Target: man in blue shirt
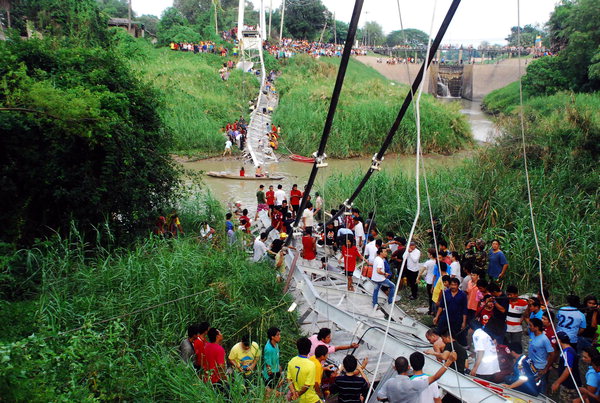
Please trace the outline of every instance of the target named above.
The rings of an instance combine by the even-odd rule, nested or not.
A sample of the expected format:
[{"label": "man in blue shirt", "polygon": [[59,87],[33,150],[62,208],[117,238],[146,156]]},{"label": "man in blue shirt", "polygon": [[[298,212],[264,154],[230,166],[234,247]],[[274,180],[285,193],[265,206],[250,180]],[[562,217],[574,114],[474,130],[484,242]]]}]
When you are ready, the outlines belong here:
[{"label": "man in blue shirt", "polygon": [[278,344],[281,338],[280,329],[271,326],[267,331],[268,340],[264,347],[263,360],[263,369],[262,374],[265,381],[268,393],[273,389],[278,389],[283,380],[281,373],[282,369],[280,365],[280,352]]},{"label": "man in blue shirt", "polygon": [[444,307],[447,306],[451,332],[460,344],[464,346],[467,345],[466,336],[466,332],[460,332],[466,328],[467,318],[467,296],[463,291],[459,290],[460,280],[457,278],[450,278],[449,289],[444,291],[442,298],[440,298],[440,304],[436,315],[433,320],[433,324],[438,326],[439,333],[441,333],[448,328],[448,321],[444,312]]},{"label": "man in blue shirt", "polygon": [[570,342],[573,346],[576,346],[578,341],[578,335],[581,334],[586,327],[586,320],[585,316],[578,308],[580,305],[579,297],[575,295],[568,295],[567,300],[568,306],[560,308],[557,313],[557,323],[556,328],[557,332],[564,332],[569,336]]},{"label": "man in blue shirt", "polygon": [[540,388],[541,393],[545,393],[547,378],[546,374],[547,374],[551,367],[552,363],[548,361],[548,356],[555,351],[548,337],[543,333],[544,329],[543,322],[539,319],[535,318],[530,320],[529,324],[529,328],[533,335],[533,336],[529,344],[528,355],[536,369],[538,373],[538,377],[541,381]]},{"label": "man in blue shirt", "polygon": [[508,266],[508,262],[504,254],[500,249],[500,244],[499,240],[495,239],[492,242],[492,249],[488,253],[488,273],[491,278],[497,280],[502,279],[506,273]]},{"label": "man in blue shirt", "polygon": [[515,359],[515,363],[513,369],[513,374],[507,377],[503,386],[508,389],[513,389],[534,396],[538,396],[541,391],[541,381],[537,380],[538,372],[532,360],[528,357],[522,354],[522,345],[515,343],[509,346],[512,355]]}]

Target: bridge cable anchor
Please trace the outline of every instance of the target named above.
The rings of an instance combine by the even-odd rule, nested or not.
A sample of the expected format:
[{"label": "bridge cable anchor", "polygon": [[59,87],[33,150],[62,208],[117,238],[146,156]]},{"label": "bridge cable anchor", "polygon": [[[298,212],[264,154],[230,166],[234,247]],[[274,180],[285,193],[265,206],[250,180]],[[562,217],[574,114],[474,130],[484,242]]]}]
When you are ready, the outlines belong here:
[{"label": "bridge cable anchor", "polygon": [[324,162],[327,157],[327,156],[324,152],[322,155],[318,155],[318,150],[311,155],[315,158],[316,163],[316,167],[319,168],[327,167],[328,165],[328,163]]},{"label": "bridge cable anchor", "polygon": [[381,164],[385,158],[383,157],[380,159],[377,158],[377,154],[374,154],[372,161],[371,169],[374,170],[380,171],[381,169]]}]

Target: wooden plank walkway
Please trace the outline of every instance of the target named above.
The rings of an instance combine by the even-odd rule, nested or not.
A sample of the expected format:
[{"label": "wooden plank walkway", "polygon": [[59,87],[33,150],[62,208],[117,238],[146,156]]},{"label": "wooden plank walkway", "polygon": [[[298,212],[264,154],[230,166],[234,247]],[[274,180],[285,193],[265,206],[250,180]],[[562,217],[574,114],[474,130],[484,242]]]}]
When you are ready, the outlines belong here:
[{"label": "wooden plank walkway", "polygon": [[[267,111],[275,109],[278,103],[278,96],[267,90],[267,94],[262,93],[259,97],[258,104],[252,113],[250,118],[250,122],[247,128],[247,135],[246,148],[255,167],[262,166],[278,162],[277,158],[268,143],[268,137],[265,135],[270,132],[271,124],[271,114]],[[263,108],[267,112],[263,114]]]}]

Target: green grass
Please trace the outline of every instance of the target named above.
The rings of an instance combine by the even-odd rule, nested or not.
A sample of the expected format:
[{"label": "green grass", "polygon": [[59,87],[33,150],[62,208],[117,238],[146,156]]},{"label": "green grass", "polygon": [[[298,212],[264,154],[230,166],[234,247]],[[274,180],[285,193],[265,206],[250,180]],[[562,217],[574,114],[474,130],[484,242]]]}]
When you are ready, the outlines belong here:
[{"label": "green grass", "polygon": [[[582,295],[600,293],[597,246],[600,242],[600,171],[597,162],[600,157],[600,94],[560,94],[556,96],[530,99],[525,105],[525,124],[534,210],[542,253],[545,281],[554,296],[574,291]],[[536,291],[538,287],[537,253],[532,233],[523,166],[519,117],[514,114],[502,118],[500,122],[505,133],[496,146],[480,150],[473,158],[457,168],[433,171],[428,167],[428,183],[434,215],[441,218],[445,235],[452,245],[451,249],[462,250],[464,241],[469,238],[500,239],[509,260],[508,283],[518,284],[522,290]],[[355,204],[364,211],[376,211],[378,224],[385,230],[393,230],[407,236],[411,226],[416,202],[414,178],[402,174],[383,172],[374,175]],[[364,173],[359,171],[330,177],[323,192],[327,195],[332,206],[343,202],[355,188]],[[424,183],[421,187],[422,208],[416,237],[423,251],[430,242],[426,232],[430,225]]]},{"label": "green grass", "polygon": [[[407,93],[409,87],[393,84],[373,69],[352,59],[349,65],[327,148],[327,154],[336,157],[348,157],[375,153],[388,132]],[[299,56],[291,59],[283,69],[277,85],[280,95],[280,103],[273,116],[274,122],[282,127],[283,139],[287,146],[296,154],[311,155],[318,147],[330,101],[339,63],[338,59],[315,60],[307,56]],[[424,94],[421,101],[421,122],[424,152],[429,152],[448,154],[462,149],[472,144],[472,139],[466,118],[460,113],[458,104],[442,104],[429,95]],[[390,148],[390,152],[413,153],[416,133],[414,116],[412,106],[408,111]]]},{"label": "green grass", "polygon": [[258,90],[258,80],[249,74],[245,75],[238,70],[233,70],[228,81],[223,82],[217,72],[228,59],[213,54],[196,54],[185,52],[175,52],[165,48],[156,49],[148,48],[143,55],[132,60],[132,66],[139,71],[144,80],[155,87],[163,94],[164,104],[161,114],[167,128],[172,131],[174,139],[174,153],[194,153],[217,154],[223,150],[224,138],[220,130],[226,123],[236,121],[242,114],[248,120],[248,101],[255,96]]},{"label": "green grass", "polygon": [[[491,92],[485,96],[482,102],[482,109],[491,114],[497,115],[501,113],[511,113],[519,104],[519,83],[518,81]],[[524,98],[526,98],[527,94],[524,94]]]},{"label": "green grass", "polygon": [[[195,239],[196,221],[207,218],[218,221],[217,229],[222,229],[221,213],[208,204],[194,220],[192,214],[198,211],[199,203],[190,203],[180,209],[186,237],[175,240],[143,239],[129,248],[113,250],[102,246],[84,244],[75,232],[70,239],[47,241],[30,250],[14,252],[29,259],[11,259],[21,265],[11,270],[39,273],[22,286],[32,288],[30,281],[38,282],[39,294],[25,301],[1,301],[0,318],[18,324],[3,327],[0,333],[0,393],[6,401],[87,401],[110,400],[145,401],[224,401],[223,397],[199,380],[193,370],[180,362],[177,349],[190,323],[207,320],[220,329],[225,337],[224,346],[228,351],[246,332],[263,347],[267,329],[275,325],[282,329],[282,364],[293,355],[298,331],[296,314],[286,311],[291,297],[282,295],[282,283],[276,282],[273,268],[267,264],[250,263],[245,252],[238,245],[227,247],[221,236],[212,244],[200,243]],[[271,401],[264,396],[264,385],[259,380],[245,388],[239,379],[230,385],[234,402]],[[126,316],[131,312],[195,294],[199,295]],[[120,316],[106,323],[96,322]],[[80,327],[84,328],[72,332],[60,333]]]}]

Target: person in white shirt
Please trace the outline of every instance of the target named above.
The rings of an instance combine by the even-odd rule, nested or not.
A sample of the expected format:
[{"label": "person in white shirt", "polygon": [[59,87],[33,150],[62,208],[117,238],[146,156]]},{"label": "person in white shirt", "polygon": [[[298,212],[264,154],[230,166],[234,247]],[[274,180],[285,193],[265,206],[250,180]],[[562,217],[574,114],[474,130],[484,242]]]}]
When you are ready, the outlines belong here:
[{"label": "person in white shirt", "polygon": [[459,260],[460,257],[458,252],[454,251],[450,254],[451,261],[450,268],[450,272],[448,273],[451,277],[455,277],[459,279],[462,283],[461,270],[461,266]]},{"label": "person in white shirt", "polygon": [[365,248],[365,252],[364,254],[367,259],[369,265],[372,266],[375,258],[377,255],[377,251],[376,240],[374,240],[372,236],[369,236],[369,241],[366,246]]},{"label": "person in white shirt", "polygon": [[225,149],[223,155],[224,156],[227,154],[232,155],[232,143],[230,139],[228,138],[226,141],[225,145]]},{"label": "person in white shirt", "polygon": [[[436,257],[436,252],[435,248],[428,248],[428,260],[422,265],[425,269],[425,281],[427,285],[426,288],[428,296],[429,304],[428,306],[429,308],[428,314],[432,315],[435,313],[436,309],[432,301],[433,290],[434,272],[434,268],[437,262]],[[418,283],[418,277],[417,280]]]},{"label": "person in white shirt", "polygon": [[277,206],[281,206],[283,202],[286,198],[286,193],[283,191],[281,183],[277,188],[277,191],[274,192],[275,200],[275,205]]},{"label": "person in white shirt", "polygon": [[311,202],[308,202],[306,206],[306,207],[302,213],[302,218],[303,228],[306,229],[311,228],[312,230],[314,223],[314,219],[313,206]]},{"label": "person in white shirt", "polygon": [[253,260],[254,262],[258,262],[262,260],[267,253],[268,248],[267,247],[265,243],[265,242],[267,238],[267,233],[262,232],[260,236],[255,239],[253,247],[254,252],[253,256]]},{"label": "person in white shirt", "polygon": [[361,250],[365,240],[365,234],[363,225],[359,218],[355,216],[353,219],[354,221],[354,233],[357,247]]},{"label": "person in white shirt", "polygon": [[417,279],[419,271],[419,261],[421,253],[416,247],[416,242],[411,242],[409,246],[408,251],[405,252],[403,257],[406,261],[406,267],[404,271],[404,275],[407,279],[411,289],[411,295],[409,299],[413,300],[417,298],[418,292],[418,286]]},{"label": "person in white shirt", "polygon": [[496,347],[494,342],[484,328],[478,328],[473,334],[473,346],[476,353],[476,359],[470,373],[471,376],[476,376],[489,381],[493,381],[493,375],[501,371],[500,370]]},{"label": "person in white shirt", "polygon": [[388,300],[388,304],[393,304],[394,300],[395,289],[395,285],[387,278],[391,275],[385,271],[385,265],[384,260],[387,256],[387,249],[380,247],[377,251],[377,255],[374,260],[373,269],[372,280],[375,284],[375,288],[373,293],[372,302],[374,308],[378,307],[378,296],[380,288],[384,285],[389,287]]},{"label": "person in white shirt", "polygon": [[[409,377],[411,381],[418,381],[424,378],[428,378],[430,376],[424,373],[423,369],[425,361],[425,357],[423,353],[419,352],[413,352],[409,357],[410,366],[413,368],[413,376]],[[429,384],[429,387],[421,392],[419,398],[418,403],[441,403],[442,401],[439,388],[437,382],[432,382],[434,383]]]}]

